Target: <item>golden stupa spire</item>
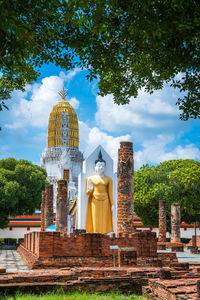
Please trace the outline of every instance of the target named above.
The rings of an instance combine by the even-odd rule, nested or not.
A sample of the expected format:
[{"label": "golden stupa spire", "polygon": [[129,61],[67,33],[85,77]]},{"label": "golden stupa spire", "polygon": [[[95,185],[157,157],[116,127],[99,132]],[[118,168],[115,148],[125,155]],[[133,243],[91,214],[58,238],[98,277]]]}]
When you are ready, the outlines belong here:
[{"label": "golden stupa spire", "polygon": [[62,98],[62,100],[65,100],[65,96],[66,97],[68,93],[67,94],[67,90],[64,89],[64,86],[63,89],[59,92],[58,93]]},{"label": "golden stupa spire", "polygon": [[48,131],[48,147],[61,147],[59,146],[79,148],[79,132],[78,121],[76,113],[74,109],[70,104],[65,98],[67,95],[67,91],[63,86],[63,89],[58,93],[61,98],[61,99],[53,108],[50,114],[49,120]]}]

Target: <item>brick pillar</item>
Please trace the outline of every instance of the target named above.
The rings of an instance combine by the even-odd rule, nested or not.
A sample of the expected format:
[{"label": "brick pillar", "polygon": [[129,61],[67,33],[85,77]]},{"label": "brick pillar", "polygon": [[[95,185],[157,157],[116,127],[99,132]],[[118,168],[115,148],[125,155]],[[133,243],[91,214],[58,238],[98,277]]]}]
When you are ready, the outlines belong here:
[{"label": "brick pillar", "polygon": [[197,297],[199,297],[195,299],[199,299],[200,297],[200,280],[197,280]]},{"label": "brick pillar", "polygon": [[133,178],[134,174],[133,163],[133,144],[130,142],[120,142],[120,148],[118,151],[118,175],[117,173],[118,179],[118,196],[117,219],[117,233],[130,233],[134,231],[133,224],[133,213],[134,209],[133,194],[134,190],[133,185]]},{"label": "brick pillar", "polygon": [[44,213],[45,207],[45,191],[42,191],[41,198],[41,231],[45,231],[45,218],[44,220],[45,216],[45,211]]},{"label": "brick pillar", "polygon": [[25,234],[24,237],[24,245],[26,249],[27,247],[27,234]]},{"label": "brick pillar", "polygon": [[175,243],[180,242],[180,224],[181,220],[180,209],[180,205],[178,204],[172,204],[171,207],[171,243]]},{"label": "brick pillar", "polygon": [[61,181],[58,181],[57,195],[56,210],[56,231],[63,233],[66,233],[67,231],[68,216],[69,206],[68,192],[67,185],[67,181],[63,180],[59,180]]},{"label": "brick pillar", "polygon": [[166,242],[166,202],[162,200],[160,201],[159,202],[159,233],[158,242]]},{"label": "brick pillar", "polygon": [[28,250],[32,251],[31,250],[31,234],[29,232],[28,237]]},{"label": "brick pillar", "polygon": [[44,225],[45,229],[51,225],[53,225],[53,185],[51,184],[49,184],[45,186],[45,201],[44,218]]},{"label": "brick pillar", "polygon": [[35,252],[35,233],[37,232],[32,232],[31,235],[31,250],[34,254]]}]

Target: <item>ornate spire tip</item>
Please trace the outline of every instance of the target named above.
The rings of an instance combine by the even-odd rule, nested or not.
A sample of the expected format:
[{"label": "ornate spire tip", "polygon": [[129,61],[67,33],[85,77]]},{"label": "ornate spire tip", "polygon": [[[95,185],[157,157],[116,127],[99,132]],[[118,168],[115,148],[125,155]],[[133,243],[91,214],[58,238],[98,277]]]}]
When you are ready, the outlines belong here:
[{"label": "ornate spire tip", "polygon": [[62,98],[62,100],[65,100],[65,96],[66,97],[68,93],[67,94],[67,90],[64,89],[64,86],[63,89],[58,93]]}]

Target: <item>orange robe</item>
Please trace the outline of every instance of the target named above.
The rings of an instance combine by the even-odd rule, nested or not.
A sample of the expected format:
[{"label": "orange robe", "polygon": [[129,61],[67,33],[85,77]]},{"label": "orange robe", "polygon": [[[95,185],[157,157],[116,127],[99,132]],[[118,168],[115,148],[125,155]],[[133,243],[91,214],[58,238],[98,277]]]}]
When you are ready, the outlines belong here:
[{"label": "orange robe", "polygon": [[[102,177],[95,175],[87,178],[87,187],[88,201],[87,210],[86,227],[86,231],[90,233],[100,233],[104,234],[106,233],[113,232],[112,208],[113,202],[113,189],[112,178],[106,176]],[[89,190],[89,184],[90,180],[92,182],[94,187],[92,191]]]}]

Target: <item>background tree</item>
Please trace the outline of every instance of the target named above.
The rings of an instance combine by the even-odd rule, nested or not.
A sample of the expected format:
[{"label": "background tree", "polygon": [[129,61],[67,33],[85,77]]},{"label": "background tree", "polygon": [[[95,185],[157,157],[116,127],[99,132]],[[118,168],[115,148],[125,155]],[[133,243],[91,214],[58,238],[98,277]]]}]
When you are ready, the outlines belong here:
[{"label": "background tree", "polygon": [[142,1],[138,0],[120,0],[84,1],[74,0],[74,8],[73,23],[77,22],[82,30],[81,35],[88,34],[86,43],[78,52],[81,58],[91,71],[91,77],[95,74],[99,74],[99,86],[101,95],[105,95],[109,93],[114,93],[115,102],[119,104],[124,104],[129,102],[130,96],[137,97],[139,89],[143,88],[150,93],[157,89],[161,89],[164,83],[168,82],[172,86],[186,92],[185,96],[177,101],[178,107],[184,111],[180,117],[186,121],[189,117],[196,118],[200,116],[200,57],[199,53],[200,39],[200,5],[199,1],[191,0],[184,1],[178,0],[151,1],[147,0]]},{"label": "background tree", "polygon": [[74,67],[71,57],[73,51],[64,51],[62,40],[69,37],[73,29],[64,22],[62,13],[65,8],[66,13],[66,0],[60,0],[8,0],[0,2],[0,71],[2,75],[0,79],[0,110],[7,106],[5,100],[9,98],[11,92],[15,89],[24,90],[26,84],[30,84],[38,78],[41,65],[45,63],[47,64],[51,62],[62,67],[64,67],[68,70]]},{"label": "background tree", "polygon": [[8,216],[11,215],[13,216],[21,214],[30,214],[34,213],[35,209],[40,208],[41,195],[41,191],[44,190],[45,185],[46,181],[46,172],[44,169],[25,160],[20,160],[18,161],[13,158],[9,158],[0,160],[0,228],[5,228],[8,224]]},{"label": "background tree", "polygon": [[196,118],[200,116],[200,57],[199,53],[200,37],[200,3],[196,0],[166,0],[162,1],[118,0],[67,0],[31,0],[9,0],[0,2],[0,69],[3,75],[0,80],[0,110],[6,105],[4,99],[8,99],[13,89],[23,89],[26,83],[31,83],[38,77],[40,66],[44,63],[52,62],[68,70],[76,66],[88,69],[90,81],[98,76],[100,93],[102,95],[113,93],[115,103],[124,104],[128,103],[131,96],[136,97],[141,88],[150,93],[157,89],[161,89],[166,82],[187,94],[181,99],[177,99],[177,104],[183,111],[181,118],[185,120],[189,118]]},{"label": "background tree", "polygon": [[181,220],[189,223],[196,221],[200,222],[200,213],[199,215],[200,207],[200,162],[188,159],[172,160],[163,162],[156,166],[145,165],[135,172],[134,181],[134,210],[136,211],[137,215],[141,217],[142,221],[145,225],[150,225],[156,227],[158,226],[159,206],[159,200],[166,200],[167,215],[168,219],[170,218],[171,206],[172,203],[179,203],[181,210]]}]

